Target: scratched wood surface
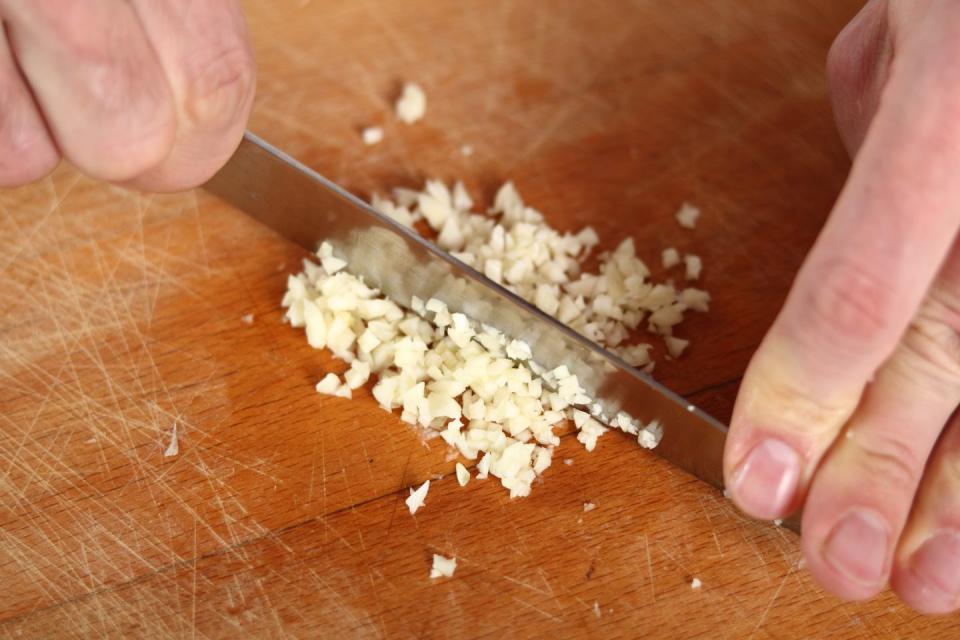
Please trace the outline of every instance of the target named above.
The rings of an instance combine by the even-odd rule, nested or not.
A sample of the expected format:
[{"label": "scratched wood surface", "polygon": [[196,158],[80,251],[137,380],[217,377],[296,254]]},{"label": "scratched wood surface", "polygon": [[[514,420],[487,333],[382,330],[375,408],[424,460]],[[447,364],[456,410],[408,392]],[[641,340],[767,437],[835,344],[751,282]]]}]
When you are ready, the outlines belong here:
[{"label": "scratched wood surface", "polygon": [[[920,619],[887,594],[866,604],[844,604],[822,593],[799,566],[798,542],[791,533],[739,517],[720,494],[613,433],[590,455],[566,436],[545,479],[527,499],[510,501],[495,480],[457,486],[445,448],[421,443],[396,417],[380,412],[366,389],[351,402],[317,396],[311,386],[326,371],[344,369],[280,321],[285,275],[298,267],[304,253],[201,192],[167,196],[142,195],[99,185],[62,166],[50,179],[0,196],[0,637],[369,637],[374,638],[563,637],[784,638],[943,637],[960,632],[959,618]],[[660,365],[659,378],[726,420],[739,377],[842,183],[848,163],[832,129],[822,68],[830,39],[856,10],[856,0],[756,0],[612,1],[264,0],[246,3],[261,74],[251,129],[360,194],[438,177],[462,177],[483,201],[507,177],[560,228],[593,223],[608,244],[629,233],[651,262],[668,243],[702,254],[715,309],[684,328],[695,340],[688,357]],[[426,121],[407,127],[392,119],[389,105],[404,79],[420,81],[430,98]],[[670,217],[683,198],[702,205],[702,223],[694,233],[680,230]],[[412,518],[402,502],[408,486],[436,476],[425,508]],[[459,558],[455,578],[432,582],[427,576],[434,551]],[[363,147],[357,131],[367,124],[383,124],[387,137],[378,147]],[[179,429],[180,455],[163,457],[173,422]]]}]

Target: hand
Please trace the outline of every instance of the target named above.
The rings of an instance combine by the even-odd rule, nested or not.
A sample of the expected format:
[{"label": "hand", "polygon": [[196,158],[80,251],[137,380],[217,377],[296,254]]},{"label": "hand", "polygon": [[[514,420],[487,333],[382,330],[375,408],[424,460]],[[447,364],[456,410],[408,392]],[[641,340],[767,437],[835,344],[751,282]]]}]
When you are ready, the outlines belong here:
[{"label": "hand", "polygon": [[252,103],[254,88],[254,68],[243,15],[234,0],[0,0],[0,187],[21,185],[47,175],[63,156],[95,178],[155,191],[182,190],[202,183],[226,162],[240,141]]},{"label": "hand", "polygon": [[826,225],[801,270],[782,311],[749,365],[737,402],[725,453],[725,478],[735,503],[752,517],[782,518],[804,504],[802,546],[810,572],[826,589],[845,599],[868,599],[890,582],[901,599],[920,612],[943,613],[960,605],[960,419],[954,415],[960,401],[960,253],[956,242],[960,223],[960,3],[953,0],[872,0],[835,41],[828,64],[837,123],[854,160],[848,181]]}]

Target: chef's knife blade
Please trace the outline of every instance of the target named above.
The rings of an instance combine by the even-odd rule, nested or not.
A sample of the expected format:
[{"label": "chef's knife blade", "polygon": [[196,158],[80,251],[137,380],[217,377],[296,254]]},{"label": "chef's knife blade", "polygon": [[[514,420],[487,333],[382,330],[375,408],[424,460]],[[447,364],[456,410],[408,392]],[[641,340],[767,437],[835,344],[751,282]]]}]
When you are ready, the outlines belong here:
[{"label": "chef's knife blade", "polygon": [[253,134],[247,133],[232,159],[204,187],[292,241],[312,251],[320,240],[328,240],[349,263],[350,270],[397,301],[409,301],[414,294],[424,300],[435,297],[476,320],[497,327],[511,337],[522,339],[531,346],[535,360],[550,369],[565,363],[609,416],[622,410],[646,422],[656,419],[664,426],[664,436],[655,453],[716,487],[722,487],[722,453],[727,427],[650,378],[417,235]]}]

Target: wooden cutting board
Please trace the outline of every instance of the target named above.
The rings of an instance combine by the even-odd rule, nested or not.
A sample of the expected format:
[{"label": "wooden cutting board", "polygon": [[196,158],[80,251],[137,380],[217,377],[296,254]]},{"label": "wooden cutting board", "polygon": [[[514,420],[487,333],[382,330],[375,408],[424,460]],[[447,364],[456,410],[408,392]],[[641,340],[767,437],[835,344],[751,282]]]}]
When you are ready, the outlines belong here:
[{"label": "wooden cutting board", "polygon": [[[422,442],[362,390],[352,402],[319,396],[311,388],[324,372],[345,369],[280,321],[285,275],[297,269],[304,253],[201,192],[167,196],[137,194],[94,183],[65,166],[40,183],[0,195],[0,637],[336,637],[405,638],[663,637],[782,638],[943,637],[960,632],[958,616],[922,620],[887,594],[865,604],[844,604],[821,592],[802,569],[795,535],[739,516],[720,494],[617,434],[608,434],[590,455],[567,435],[544,479],[529,498],[511,501],[495,479],[457,486],[445,447]],[[729,417],[737,382],[842,184],[848,163],[832,127],[823,69],[828,43],[857,8],[857,0],[512,1],[508,0],[265,0],[246,3],[259,63],[259,91],[250,128],[358,194],[420,184],[426,177],[461,178],[484,203],[504,179],[513,179],[526,199],[562,229],[593,223],[608,246],[631,234],[652,264],[666,245],[701,254],[715,309],[683,327],[693,343],[688,356],[658,367],[658,378],[725,420]],[[409,127],[392,118],[391,104],[404,80],[421,82],[430,99],[426,120]],[[693,232],[678,228],[671,216],[685,198],[703,207],[702,224]],[[403,503],[408,486],[435,477],[425,508],[412,517]],[[458,557],[453,579],[428,579],[433,552]],[[386,139],[374,148],[360,143],[359,128],[382,124]],[[179,455],[163,457],[174,423],[179,431]]]}]

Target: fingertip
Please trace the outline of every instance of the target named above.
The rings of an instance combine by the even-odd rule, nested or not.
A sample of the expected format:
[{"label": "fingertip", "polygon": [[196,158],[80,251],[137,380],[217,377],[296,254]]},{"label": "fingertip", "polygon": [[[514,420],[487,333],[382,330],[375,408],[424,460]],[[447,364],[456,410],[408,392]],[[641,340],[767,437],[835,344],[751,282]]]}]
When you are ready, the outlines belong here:
[{"label": "fingertip", "polygon": [[943,615],[955,612],[960,608],[960,602],[956,598],[952,598],[933,588],[922,579],[915,575],[910,568],[896,569],[891,578],[891,586],[899,598],[912,609],[916,612],[923,615]]},{"label": "fingertip", "polygon": [[904,602],[919,613],[928,614],[947,614],[960,608],[960,531],[953,529],[942,529],[931,533],[906,557],[898,561],[892,576],[891,585]]},{"label": "fingertip", "polygon": [[871,526],[860,521],[828,525],[826,532],[810,521],[821,518],[821,513],[811,517],[805,512],[803,518],[803,532],[800,542],[807,568],[815,581],[825,590],[843,600],[852,601],[868,600],[882,591],[886,583],[887,571],[882,563],[878,567],[873,564],[877,562],[877,556],[887,551],[876,551],[877,543],[886,544],[885,540],[875,534],[867,533],[863,540],[857,539]]},{"label": "fingertip", "polygon": [[839,446],[825,459],[812,482],[804,507],[801,544],[811,575],[827,591],[845,600],[865,600],[879,593],[887,583],[892,568],[894,551],[901,532],[905,513],[909,507],[912,491],[909,487],[884,485],[882,477],[872,474],[857,450],[849,446]]},{"label": "fingertip", "polygon": [[802,458],[791,445],[775,437],[761,436],[740,461],[729,471],[727,484],[734,502],[742,511],[755,518],[771,520],[784,517],[792,512],[799,485],[803,464]]}]

